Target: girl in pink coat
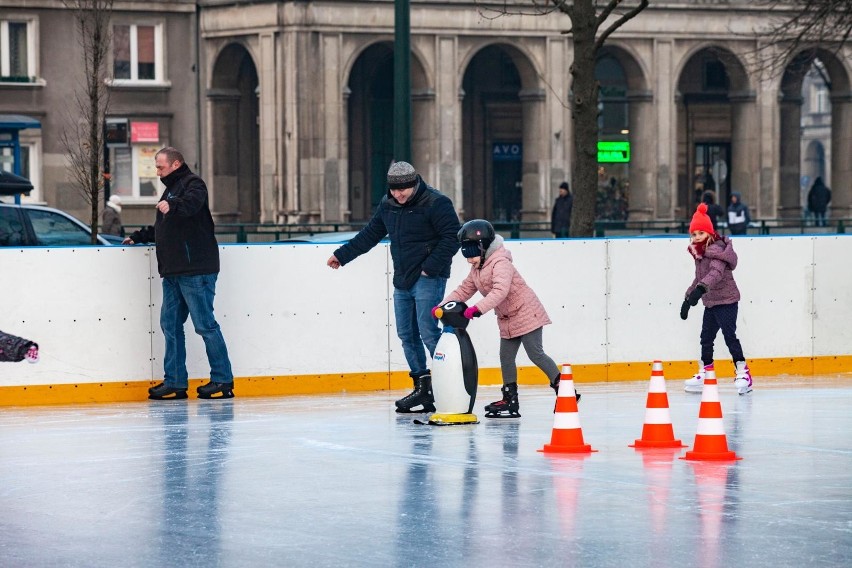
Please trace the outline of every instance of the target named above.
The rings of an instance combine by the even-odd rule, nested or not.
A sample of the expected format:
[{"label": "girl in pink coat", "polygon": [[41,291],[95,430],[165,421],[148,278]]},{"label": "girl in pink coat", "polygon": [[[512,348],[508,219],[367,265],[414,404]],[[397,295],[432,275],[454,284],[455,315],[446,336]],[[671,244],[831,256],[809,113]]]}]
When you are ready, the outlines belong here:
[{"label": "girl in pink coat", "polygon": [[453,301],[467,302],[477,291],[484,296],[476,305],[468,307],[464,314],[469,320],[493,309],[497,317],[500,334],[500,356],[503,384],[502,390],[503,398],[486,406],[486,417],[493,418],[519,417],[516,356],[522,344],[532,362],[542,370],[548,378],[552,387],[558,392],[560,372],[553,359],[544,353],[542,346],[543,326],[552,323],[540,300],[513,265],[511,253],[504,247],[502,237],[496,234],[492,225],[487,220],[475,219],[464,224],[458,234],[462,253],[471,266],[469,274],[456,290],[449,294],[440,305]]}]

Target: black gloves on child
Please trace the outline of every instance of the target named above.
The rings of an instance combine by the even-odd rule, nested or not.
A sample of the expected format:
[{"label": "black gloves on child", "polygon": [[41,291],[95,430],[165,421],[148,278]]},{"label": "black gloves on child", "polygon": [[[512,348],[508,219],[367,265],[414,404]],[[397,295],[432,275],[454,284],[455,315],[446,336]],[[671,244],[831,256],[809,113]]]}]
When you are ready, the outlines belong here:
[{"label": "black gloves on child", "polygon": [[681,307],[680,312],[680,316],[682,320],[686,320],[688,316],[688,312],[691,306],[695,306],[703,295],[707,290],[703,285],[699,284],[688,294]]},{"label": "black gloves on child", "polygon": [[690,305],[695,307],[703,294],[707,291],[703,285],[699,284],[692,290],[686,298]]}]

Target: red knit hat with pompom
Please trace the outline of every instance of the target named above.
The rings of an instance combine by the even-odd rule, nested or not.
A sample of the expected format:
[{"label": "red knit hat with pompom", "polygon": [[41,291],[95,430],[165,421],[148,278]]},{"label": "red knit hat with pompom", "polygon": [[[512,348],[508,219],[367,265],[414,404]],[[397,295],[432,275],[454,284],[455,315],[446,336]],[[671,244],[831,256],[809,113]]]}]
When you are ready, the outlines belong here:
[{"label": "red knit hat with pompom", "polygon": [[689,226],[689,233],[700,230],[713,235],[715,232],[711,219],[707,214],[707,205],[704,203],[700,203],[697,207],[695,213]]}]

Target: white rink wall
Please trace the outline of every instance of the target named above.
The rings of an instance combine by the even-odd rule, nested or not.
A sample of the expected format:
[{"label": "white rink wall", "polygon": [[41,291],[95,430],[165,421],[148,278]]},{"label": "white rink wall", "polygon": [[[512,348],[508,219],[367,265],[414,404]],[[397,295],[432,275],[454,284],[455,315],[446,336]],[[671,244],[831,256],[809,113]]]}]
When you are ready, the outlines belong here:
[{"label": "white rink wall", "polygon": [[[288,244],[221,245],[221,271],[214,308],[227,342],[236,378],[406,371],[406,366],[394,325],[389,248],[385,243],[336,272],[324,264],[338,245]],[[0,249],[0,294],[5,300],[0,316],[0,330],[39,342],[43,359],[38,365],[0,364],[0,386],[40,385],[155,380],[162,377],[163,338],[158,324],[162,293],[152,247],[128,247]],[[684,292],[695,274],[686,236],[681,237],[506,241],[519,271],[541,298],[554,323],[544,329],[545,351],[559,363],[594,364],[697,360],[702,307],[693,308],[686,323],[678,315]],[[852,353],[852,263],[847,262],[852,235],[740,237],[733,241],[740,260],[735,276],[742,294],[738,333],[748,358],[844,356]],[[497,324],[492,312],[472,322],[469,329],[482,368],[499,368]],[[193,379],[210,376],[203,343],[187,322],[188,368]],[[455,257],[448,292],[460,282],[470,269],[460,254]],[[730,358],[720,334],[716,341],[718,360]],[[520,366],[531,365],[522,350],[517,360]]]}]

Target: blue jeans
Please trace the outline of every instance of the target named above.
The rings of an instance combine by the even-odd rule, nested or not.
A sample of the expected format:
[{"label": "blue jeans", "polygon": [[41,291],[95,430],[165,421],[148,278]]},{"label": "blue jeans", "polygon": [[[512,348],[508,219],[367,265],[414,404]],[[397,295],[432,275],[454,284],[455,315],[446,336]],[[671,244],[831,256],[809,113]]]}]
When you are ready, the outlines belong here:
[{"label": "blue jeans", "polygon": [[188,388],[188,375],[186,367],[186,353],[184,327],[187,317],[191,316],[195,330],[203,339],[211,369],[210,380],[219,383],[233,383],[233,376],[226,345],[218,323],[213,314],[213,304],[217,274],[188,276],[168,276],[163,278],[163,300],[160,317],[161,328],[165,338],[164,382],[167,387],[184,389]]},{"label": "blue jeans", "polygon": [[405,357],[413,377],[419,376],[428,371],[428,367],[423,346],[433,355],[441,332],[436,319],[431,315],[431,311],[444,297],[447,279],[440,277],[429,277],[421,275],[413,287],[408,290],[394,289],[393,297],[397,331],[402,344]]}]

